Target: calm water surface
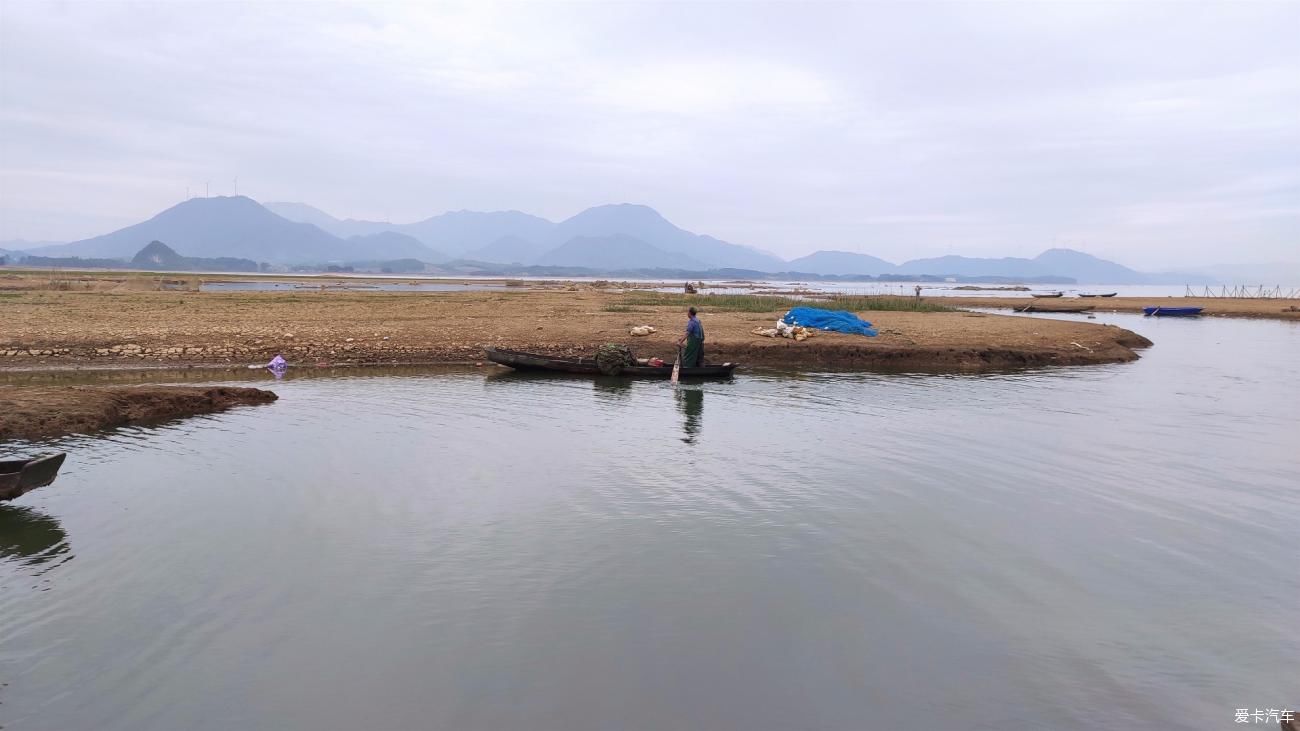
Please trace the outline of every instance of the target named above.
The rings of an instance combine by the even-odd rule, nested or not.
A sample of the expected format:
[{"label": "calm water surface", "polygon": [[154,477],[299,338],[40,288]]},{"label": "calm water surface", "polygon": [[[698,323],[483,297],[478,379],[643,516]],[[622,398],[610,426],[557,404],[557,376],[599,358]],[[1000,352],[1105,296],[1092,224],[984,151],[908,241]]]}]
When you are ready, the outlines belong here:
[{"label": "calm water surface", "polygon": [[12,729],[1230,729],[1235,708],[1300,707],[1300,429],[1299,326],[1279,322],[1150,320],[1110,314],[1158,343],[1139,362],[1127,365],[983,376],[759,373],[675,391],[665,384],[529,378],[471,370],[290,379],[273,384],[280,402],[158,427],[59,441],[71,454],[58,482],[0,510],[0,725]]}]

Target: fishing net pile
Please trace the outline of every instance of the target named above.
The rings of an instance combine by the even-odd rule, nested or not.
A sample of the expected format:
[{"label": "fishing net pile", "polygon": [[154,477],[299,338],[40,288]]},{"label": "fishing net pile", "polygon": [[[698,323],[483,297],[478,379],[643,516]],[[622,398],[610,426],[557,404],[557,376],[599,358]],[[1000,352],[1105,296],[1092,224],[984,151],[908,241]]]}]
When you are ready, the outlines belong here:
[{"label": "fishing net pile", "polygon": [[607,343],[598,348],[595,358],[596,363],[602,374],[611,376],[619,374],[625,366],[637,366],[637,360],[628,346],[615,343]]},{"label": "fishing net pile", "polygon": [[875,337],[877,332],[872,324],[849,312],[807,307],[797,307],[791,309],[777,322],[774,328],[753,328],[752,334],[768,337],[782,337],[801,341],[815,334],[814,329]]},{"label": "fishing net pile", "polygon": [[796,307],[788,311],[781,321],[788,325],[874,337],[878,334],[871,323],[850,312],[807,307]]}]

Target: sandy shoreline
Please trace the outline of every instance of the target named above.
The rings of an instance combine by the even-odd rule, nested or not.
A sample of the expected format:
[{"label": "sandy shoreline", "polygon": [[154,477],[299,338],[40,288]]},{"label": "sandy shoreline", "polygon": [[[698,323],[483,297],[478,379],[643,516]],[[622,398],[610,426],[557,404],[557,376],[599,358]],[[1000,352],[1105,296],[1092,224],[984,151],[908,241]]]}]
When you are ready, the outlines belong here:
[{"label": "sandy shoreline", "polygon": [[[549,289],[516,288],[491,291],[410,292],[320,290],[268,292],[118,291],[28,289],[12,288],[0,293],[0,369],[232,366],[263,363],[279,352],[295,366],[377,365],[465,363],[482,360],[484,347],[493,346],[567,355],[590,354],[601,342],[628,342],[641,357],[675,358],[675,339],[683,324],[686,299],[646,304],[647,294],[569,284]],[[825,333],[803,342],[753,336],[754,327],[770,327],[788,305],[774,301],[770,311],[758,312],[752,307],[701,306],[708,339],[706,353],[710,362],[735,361],[745,365],[796,368],[898,369],[928,371],[978,371],[1022,367],[1124,362],[1137,358],[1135,350],[1151,343],[1121,328],[1092,323],[1010,317],[967,312],[868,311],[860,313],[877,325],[879,338]],[[659,331],[648,337],[630,337],[630,327],[649,324]]]}]

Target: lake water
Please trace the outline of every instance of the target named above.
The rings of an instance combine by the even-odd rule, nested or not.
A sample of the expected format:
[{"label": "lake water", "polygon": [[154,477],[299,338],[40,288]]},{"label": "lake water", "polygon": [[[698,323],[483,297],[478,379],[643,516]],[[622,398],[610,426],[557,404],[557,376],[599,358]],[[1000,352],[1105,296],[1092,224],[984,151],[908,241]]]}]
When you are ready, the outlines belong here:
[{"label": "lake water", "polygon": [[1232,729],[1235,709],[1300,707],[1300,421],[1300,326],[1280,322],[1101,315],[1157,342],[1138,363],[985,376],[748,373],[730,382],[684,386],[523,377],[474,370],[363,372],[271,382],[280,402],[167,425],[57,441],[71,453],[59,481],[0,509],[0,723],[6,729],[1058,729]]},{"label": "lake water", "polygon": [[[840,282],[810,280],[806,281],[764,281],[752,287],[739,286],[735,283],[705,281],[698,291],[702,294],[724,294],[790,292],[802,292],[876,296],[915,296],[915,287],[920,286],[924,297],[998,297],[1031,298],[1042,295],[1060,293],[1072,301],[1105,305],[1106,299],[1083,300],[1075,299],[1080,293],[1093,295],[1111,293],[1121,297],[1227,297],[1234,293],[1242,297],[1277,298],[1300,298],[1300,287],[1284,285],[1253,285],[1249,287],[1164,285],[1068,284],[1043,284],[1023,285],[1001,284],[966,284],[934,282]],[[655,288],[665,292],[681,292],[683,283],[678,282]],[[1017,290],[1012,287],[1028,287],[1027,291]],[[980,287],[984,289],[967,289],[963,287]]]},{"label": "lake water", "polygon": [[[1032,297],[1037,294],[1060,292],[1073,299],[1078,293],[1097,294],[1115,292],[1118,296],[1135,297],[1227,296],[1235,293],[1242,296],[1300,297],[1300,286],[1284,285],[1216,286],[1071,284],[999,285],[993,284],[971,285],[937,282],[860,282],[772,280],[763,281],[705,280],[699,292],[703,294],[723,294],[807,292],[836,294],[914,296],[916,286],[921,286],[925,297]],[[317,291],[323,285],[330,290],[417,292],[490,291],[509,289],[503,278],[454,277],[444,278],[415,274],[406,276],[338,273],[320,276],[317,284],[309,277],[276,280],[272,275],[247,275],[243,278],[202,282],[200,289],[205,292],[262,291]],[[513,277],[514,287],[552,285],[557,281],[590,283],[598,281],[631,282],[657,291],[681,293],[683,281],[588,277],[545,278],[539,277]],[[1029,291],[1010,290],[1011,286],[1029,286]],[[981,286],[989,289],[960,289],[964,286]],[[1102,305],[1106,300],[1093,300]]]}]

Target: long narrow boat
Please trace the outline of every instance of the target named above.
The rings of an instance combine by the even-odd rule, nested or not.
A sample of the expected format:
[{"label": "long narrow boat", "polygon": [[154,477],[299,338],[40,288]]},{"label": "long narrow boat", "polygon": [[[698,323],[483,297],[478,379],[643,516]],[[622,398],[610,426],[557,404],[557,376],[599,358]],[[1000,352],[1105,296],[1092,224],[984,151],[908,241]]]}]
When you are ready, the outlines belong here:
[{"label": "long narrow boat", "polygon": [[1117,294],[1117,292],[1113,292],[1109,293],[1078,293],[1078,296],[1084,298],[1106,298],[1115,297]]},{"label": "long narrow boat", "polygon": [[[598,376],[604,376],[594,358],[563,358],[503,349],[486,348],[487,360],[521,371],[546,371]],[[738,364],[724,363],[680,368],[680,378],[729,378]],[[618,376],[623,377],[668,379],[672,372],[672,364],[653,366],[640,361],[640,365],[623,367]]]},{"label": "long narrow boat", "polygon": [[0,500],[12,500],[30,491],[53,482],[66,457],[66,452],[24,460],[0,461]]},{"label": "long narrow boat", "polygon": [[1166,307],[1157,306],[1153,307],[1143,307],[1144,316],[1171,317],[1189,317],[1201,315],[1204,307]]},{"label": "long narrow boat", "polygon": [[1081,313],[1091,311],[1095,309],[1095,305],[1090,305],[1063,303],[1059,304],[1051,303],[1031,303],[1021,308],[1015,310],[1019,312],[1038,313]]},{"label": "long narrow boat", "polygon": [[1037,293],[1032,295],[1033,297],[1038,298],[1060,298],[1064,296],[1064,292],[1051,292]]}]

